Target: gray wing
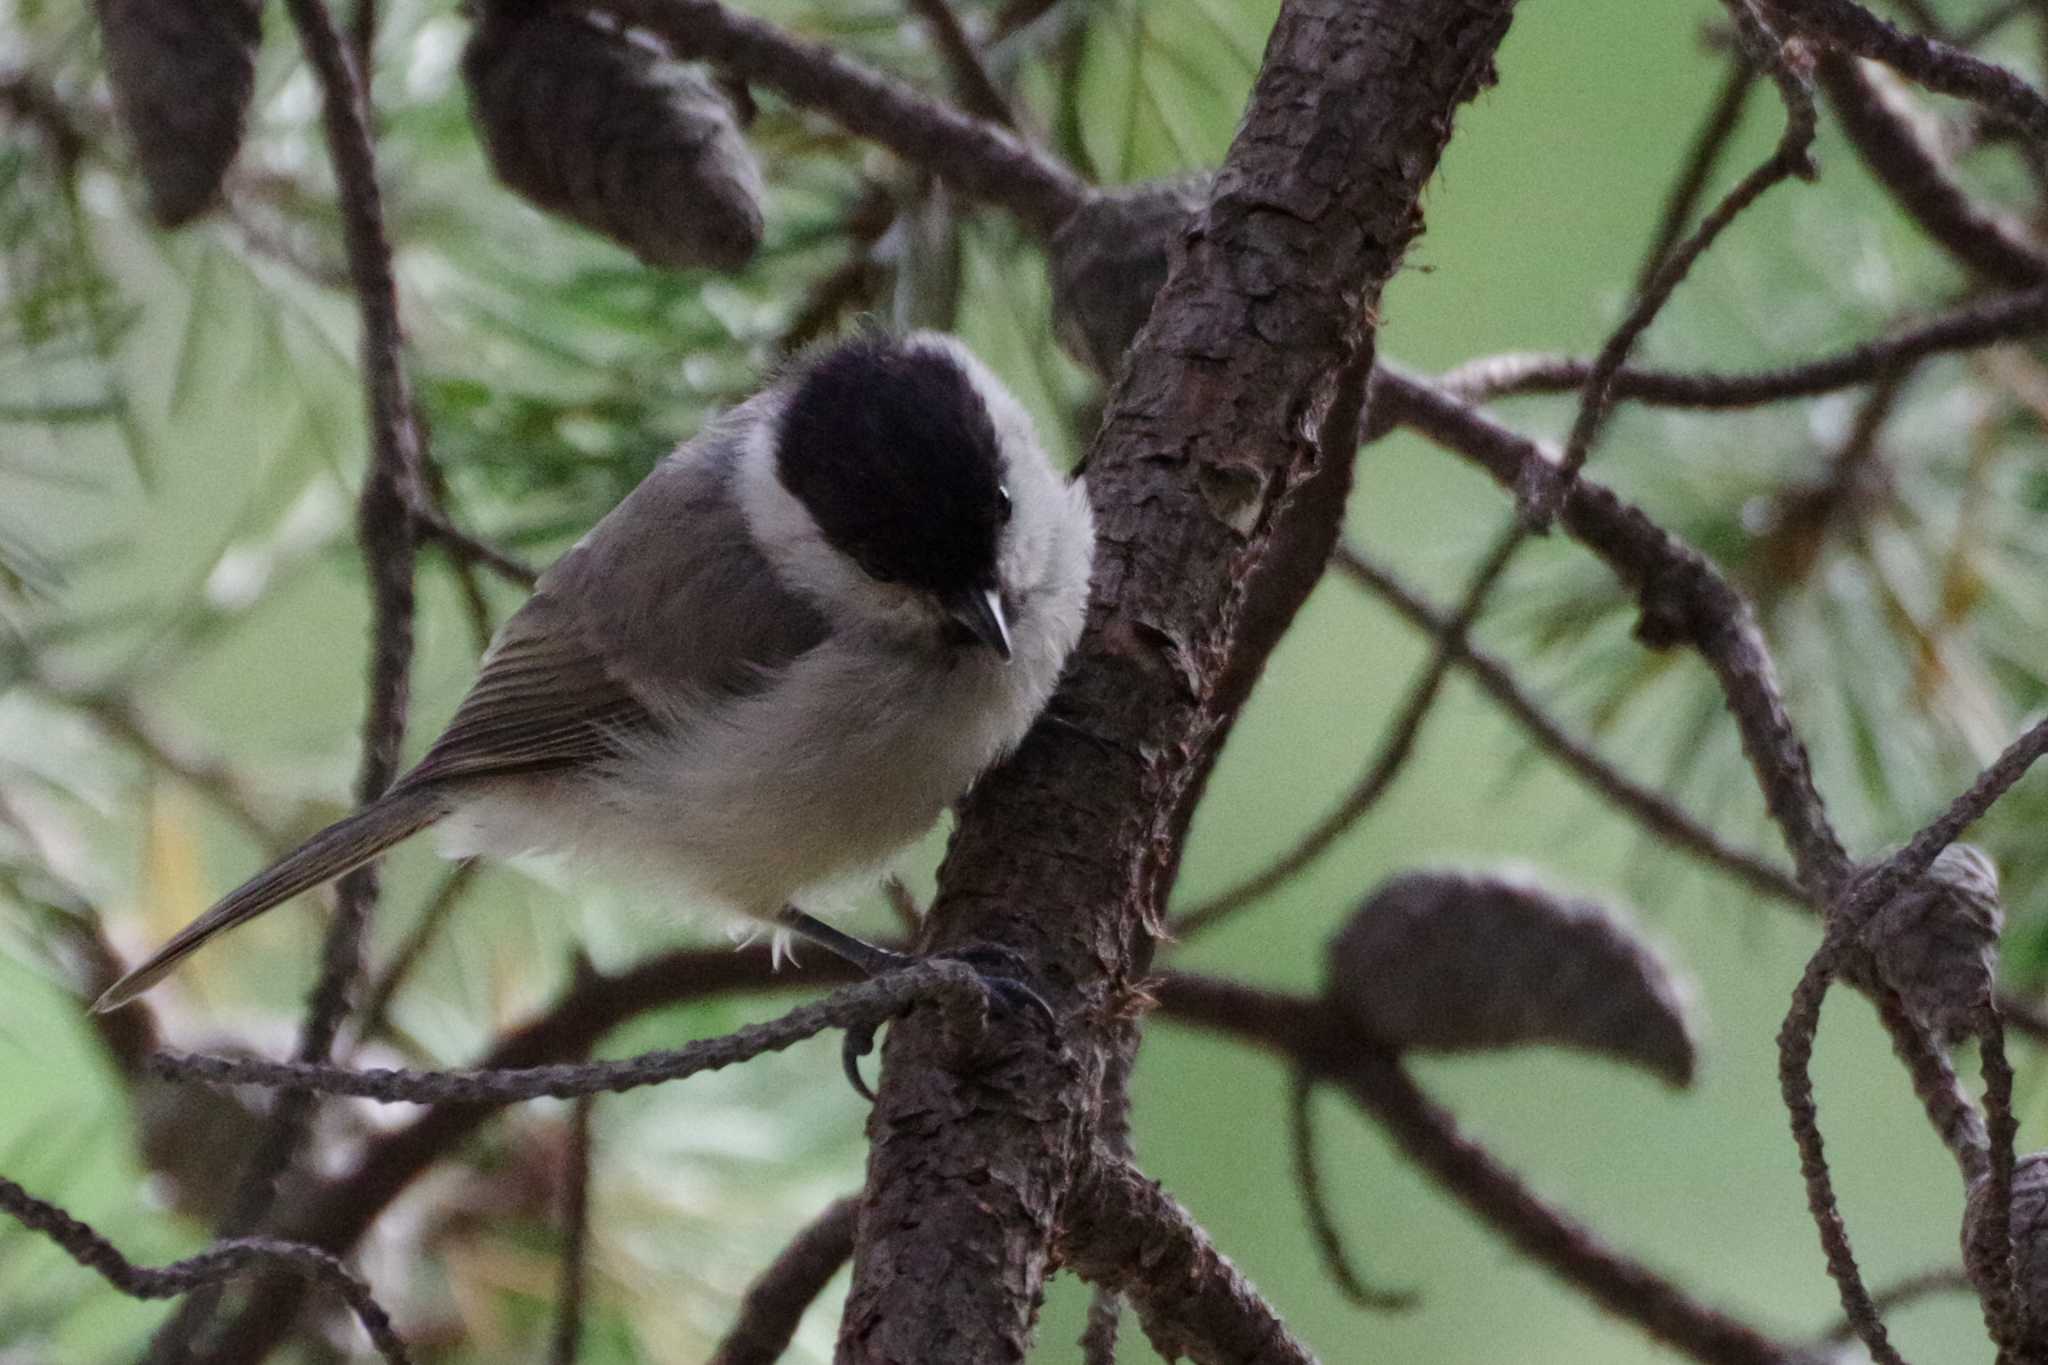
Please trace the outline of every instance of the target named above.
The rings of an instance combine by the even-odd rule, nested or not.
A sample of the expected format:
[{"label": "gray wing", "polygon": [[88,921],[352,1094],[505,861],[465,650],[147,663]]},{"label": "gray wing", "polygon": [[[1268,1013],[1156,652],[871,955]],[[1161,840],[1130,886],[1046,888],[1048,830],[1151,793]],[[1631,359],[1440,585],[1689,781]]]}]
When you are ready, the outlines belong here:
[{"label": "gray wing", "polygon": [[632,735],[686,723],[691,709],[746,695],[826,637],[829,628],[816,609],[784,587],[753,543],[729,487],[745,408],[669,458],[542,578],[534,596],[501,628],[476,681],[443,734],[405,780],[408,785],[462,778],[580,767],[613,755]]}]

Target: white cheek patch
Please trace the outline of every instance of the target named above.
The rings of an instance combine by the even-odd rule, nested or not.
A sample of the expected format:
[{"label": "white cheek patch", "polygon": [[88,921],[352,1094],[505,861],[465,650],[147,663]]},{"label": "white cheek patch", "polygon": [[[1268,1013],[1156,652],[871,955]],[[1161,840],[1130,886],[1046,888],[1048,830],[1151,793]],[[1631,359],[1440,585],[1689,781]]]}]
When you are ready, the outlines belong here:
[{"label": "white cheek patch", "polygon": [[860,621],[902,629],[927,628],[936,620],[920,594],[899,586],[878,582],[831,544],[801,501],[781,482],[776,457],[782,412],[779,408],[747,432],[735,473],[735,494],[753,539],[784,583],[819,606],[830,619]]}]

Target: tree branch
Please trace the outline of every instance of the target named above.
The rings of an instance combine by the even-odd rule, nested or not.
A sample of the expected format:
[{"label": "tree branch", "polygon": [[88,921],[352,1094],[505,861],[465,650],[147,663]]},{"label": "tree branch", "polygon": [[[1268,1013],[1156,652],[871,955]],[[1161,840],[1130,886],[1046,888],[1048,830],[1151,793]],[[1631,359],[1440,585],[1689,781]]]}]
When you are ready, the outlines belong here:
[{"label": "tree branch", "polygon": [[1953,177],[1932,144],[1919,133],[1903,92],[1888,91],[1857,59],[1837,50],[1821,54],[1816,75],[1864,164],[1924,233],[1959,263],[1988,282],[2016,287],[2038,284],[2048,275],[2048,256],[2025,225],[2010,215],[1977,203]]},{"label": "tree branch", "polygon": [[[1848,857],[1828,820],[1804,748],[1786,712],[1773,664],[1749,605],[1706,558],[1602,486],[1582,479],[1573,482],[1560,511],[1565,530],[1593,550],[1642,601],[1643,615],[1637,634],[1653,647],[1691,643],[1717,673],[1769,811],[1793,853],[1810,900],[1829,901],[1849,873]],[[1442,390],[1384,367],[1376,372],[1371,401],[1432,440],[1480,465],[1505,489],[1523,489],[1550,460],[1540,447]]]},{"label": "tree branch", "polygon": [[[1980,348],[2048,332],[2048,287],[2039,287],[1969,302],[1886,337],[1868,341],[1839,354],[1783,367],[1747,373],[1724,373],[1624,368],[1615,376],[1614,396],[1655,405],[1701,409],[1749,408],[1767,403],[1818,396],[1875,380],[1898,365],[1937,354]],[[1513,354],[1470,361],[1441,376],[1434,384],[1446,394],[1472,404],[1510,395],[1567,392],[1584,385],[1594,362],[1577,357]],[[1385,429],[1376,418],[1368,434]]]},{"label": "tree branch", "polygon": [[[371,440],[371,460],[357,504],[358,539],[369,579],[372,611],[372,653],[356,797],[364,805],[383,793],[396,773],[406,720],[414,620],[415,530],[411,510],[421,497],[419,428],[403,363],[397,295],[362,77],[323,0],[287,0],[287,8],[322,93],[323,124],[341,198],[343,239],[361,322],[360,344]],[[379,888],[374,868],[362,868],[338,882],[336,909],[324,942],[319,976],[308,998],[296,1054],[302,1062],[319,1062],[330,1056],[361,968],[361,952]],[[313,1115],[312,1093],[291,1092],[280,1098],[262,1142],[250,1159],[222,1232],[237,1233],[261,1226],[275,1197],[278,1178],[289,1165]],[[174,1359],[210,1315],[210,1300],[202,1295],[159,1336],[159,1350]]]},{"label": "tree branch", "polygon": [[1395,1057],[1361,1035],[1350,1019],[1327,1001],[1284,995],[1189,973],[1169,973],[1152,983],[1164,1016],[1263,1048],[1341,1087],[1382,1125],[1411,1160],[1517,1249],[1612,1313],[1694,1359],[1714,1365],[1776,1365],[1817,1359],[1691,1297],[1681,1287],[1616,1251],[1571,1216],[1546,1204],[1420,1089]]},{"label": "tree branch", "polygon": [[743,1297],[736,1320],[707,1365],[774,1365],[784,1355],[806,1310],[852,1254],[859,1201],[850,1197],[834,1201],[797,1235],[749,1287]]},{"label": "tree branch", "polygon": [[2012,72],[1937,39],[1908,34],[1851,0],[1766,0],[1772,9],[1797,31],[1889,66],[1928,89],[1978,103],[2009,118],[2035,140],[2048,140],[2048,100]]},{"label": "tree branch", "polygon": [[[1791,874],[1757,854],[1731,847],[1663,794],[1636,781],[1565,730],[1516,679],[1507,663],[1467,642],[1459,649],[1458,660],[1478,685],[1527,731],[1534,742],[1591,790],[1657,837],[1706,864],[1728,873],[1762,895],[1804,906],[1805,895]],[[1335,561],[1337,567],[1425,632],[1440,637],[1448,618],[1386,567],[1354,547],[1341,547]]]},{"label": "tree branch", "polygon": [[26,1227],[47,1236],[80,1265],[94,1271],[122,1293],[137,1299],[172,1298],[215,1284],[251,1269],[279,1267],[300,1278],[332,1289],[350,1306],[379,1354],[391,1365],[403,1365],[410,1359],[406,1347],[368,1287],[329,1253],[301,1244],[266,1238],[224,1240],[196,1255],[163,1267],[138,1267],[92,1227],[46,1201],[34,1197],[12,1181],[0,1177],[0,1208]]},{"label": "tree branch", "polygon": [[1152,1344],[1165,1360],[1189,1359],[1204,1365],[1314,1365],[1314,1357],[1294,1338],[1254,1288],[1215,1247],[1186,1210],[1128,1162],[1106,1152],[1097,1152],[1076,1176],[1068,1196],[1059,1245],[1068,1265],[1089,1282],[1117,1291],[1131,1303]]},{"label": "tree branch", "polygon": [[[871,1131],[869,1179],[839,1351],[848,1365],[894,1360],[1011,1361],[1024,1357],[1070,1175],[1091,1151],[1103,1072],[1128,1037],[1127,999],[1146,966],[1190,806],[1232,713],[1218,682],[1241,661],[1244,587],[1310,518],[1289,495],[1349,450],[1320,447],[1344,365],[1358,355],[1378,293],[1418,226],[1416,200],[1448,137],[1452,111],[1484,81],[1509,15],[1508,0],[1293,0],[1282,7],[1253,96],[1207,209],[1128,359],[1087,467],[1099,528],[1091,621],[1055,705],[1064,724],[1039,726],[1012,761],[980,782],[965,803],[930,921],[939,947],[989,941],[1017,949],[1063,1017],[1064,1058],[1019,1035],[1001,1062],[968,1078],[946,1059],[938,1033],[914,1017],[891,1031]],[[990,1270],[970,1278],[953,1272],[964,1258]]]},{"label": "tree branch", "polygon": [[659,34],[679,56],[709,62],[780,93],[798,105],[823,112],[855,135],[872,141],[933,172],[967,195],[999,204],[1045,235],[1089,196],[1089,188],[1065,166],[1034,149],[1003,128],[927,98],[898,81],[848,59],[827,46],[794,38],[773,26],[735,12],[714,0],[602,0],[602,5],[625,22]]}]

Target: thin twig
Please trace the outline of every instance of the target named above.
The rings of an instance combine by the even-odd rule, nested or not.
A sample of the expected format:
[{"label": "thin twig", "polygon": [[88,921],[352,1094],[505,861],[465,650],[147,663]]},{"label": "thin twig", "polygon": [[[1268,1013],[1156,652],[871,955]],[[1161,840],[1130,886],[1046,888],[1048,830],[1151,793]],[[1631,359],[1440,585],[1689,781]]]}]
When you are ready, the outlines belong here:
[{"label": "thin twig", "polygon": [[1879,990],[1876,999],[1880,1019],[1892,1040],[1894,1054],[1906,1071],[1914,1091],[1938,1136],[1954,1157],[1966,1186],[1983,1176],[1988,1167],[1988,1139],[1982,1114],[1968,1096],[1947,1056],[1905,1010],[1902,1000],[1891,990]]},{"label": "thin twig", "polygon": [[1756,66],[1738,50],[1729,61],[1722,86],[1710,106],[1667,196],[1666,202],[1636,280],[1634,291],[1638,296],[1646,292],[1680,238],[1725,151],[1740,127],[1741,117],[1757,75]]},{"label": "thin twig", "polygon": [[[1872,1293],[1873,1305],[1881,1315],[1933,1294],[1971,1290],[1969,1275],[1959,1267],[1944,1267],[1921,1272],[1904,1278]],[[1825,1344],[1843,1343],[1855,1339],[1855,1328],[1844,1318],[1828,1329],[1819,1340]]]},{"label": "thin twig", "polygon": [[1314,1357],[1289,1331],[1183,1207],[1128,1162],[1100,1150],[1075,1179],[1060,1237],[1067,1263],[1089,1282],[1120,1291],[1131,1303],[1155,1348],[1167,1360],[1242,1361],[1250,1365],[1314,1365]]},{"label": "thin twig", "polygon": [[593,1162],[591,1131],[595,1097],[586,1095],[576,1100],[571,1111],[566,1180],[562,1210],[563,1238],[560,1285],[556,1298],[549,1359],[551,1365],[576,1365],[582,1333],[583,1313],[588,1267],[589,1201]]},{"label": "thin twig", "polygon": [[[1517,680],[1507,663],[1467,642],[1460,647],[1456,662],[1549,754],[1590,789],[1656,836],[1705,864],[1727,872],[1763,895],[1802,905],[1806,898],[1793,875],[1759,855],[1732,847],[1663,794],[1635,780],[1564,729]],[[1381,563],[1353,545],[1341,546],[1333,563],[1426,633],[1441,637],[1449,622],[1446,616]]]},{"label": "thin twig", "polygon": [[1979,1035],[1980,1060],[1984,1081],[1984,1099],[1989,1141],[1989,1161],[1983,1190],[1971,1192],[1973,1199],[1981,1197],[1986,1214],[1974,1229],[1981,1242],[1967,1248],[1990,1334],[2003,1353],[2017,1353],[2030,1331],[2027,1297],[2018,1281],[2018,1267],[2011,1235],[2015,1148],[2018,1124],[2013,1107],[2013,1071],[2005,1051],[2003,1028],[1995,1010],[1988,1011]]},{"label": "thin twig", "polygon": [[[1577,477],[1603,429],[1614,402],[1616,377],[1632,350],[1692,268],[1716,242],[1722,232],[1775,185],[1792,178],[1812,179],[1816,173],[1809,154],[1816,130],[1815,108],[1804,76],[1793,71],[1778,51],[1757,55],[1765,62],[1786,106],[1786,125],[1773,154],[1739,181],[1681,244],[1664,256],[1623,321],[1608,337],[1585,380],[1579,408],[1560,461],[1560,479],[1550,485],[1550,500],[1535,509],[1542,522],[1555,515],[1555,497]],[[1764,31],[1745,0],[1733,0],[1731,8],[1740,29],[1757,45],[1776,44],[1775,36]]]},{"label": "thin twig", "polygon": [[1839,916],[1845,923],[1860,925],[1877,907],[1889,901],[1906,884],[1926,872],[1936,856],[1996,803],[2037,761],[2048,754],[2048,717],[2043,717],[2014,740],[1936,819],[1930,822],[1888,859],[1863,873],[1831,917]]},{"label": "thin twig", "polygon": [[1082,1334],[1077,1343],[1082,1354],[1083,1365],[1116,1365],[1123,1297],[1114,1291],[1098,1287],[1092,1294]]},{"label": "thin twig", "polygon": [[543,1097],[564,1099],[636,1089],[722,1068],[789,1047],[827,1029],[877,1024],[925,1000],[937,1003],[967,1031],[986,1015],[982,984],[972,969],[948,959],[930,959],[879,978],[843,989],[767,1023],[746,1026],[726,1036],[626,1059],[557,1064],[500,1070],[421,1071],[405,1069],[367,1069],[200,1054],[158,1053],[149,1060],[150,1071],[160,1078],[226,1087],[246,1084],[394,1102],[498,1105]]},{"label": "thin twig", "polygon": [[1851,0],[1769,0],[1772,9],[1795,29],[1884,64],[1929,89],[1978,103],[2011,119],[2035,139],[2048,139],[2048,100],[2013,72],[1939,40],[1906,33]]},{"label": "thin twig", "polygon": [[851,1197],[836,1200],[804,1227],[750,1286],[741,1300],[737,1318],[706,1365],[773,1365],[784,1355],[806,1310],[851,1256],[858,1212],[858,1200]]},{"label": "thin twig", "polygon": [[413,506],[411,513],[421,537],[443,548],[460,563],[482,566],[508,583],[530,590],[538,579],[538,571],[513,554],[456,526],[441,508],[423,500]]},{"label": "thin twig", "polygon": [[857,136],[876,142],[944,179],[967,195],[999,203],[1040,234],[1049,234],[1091,191],[1070,169],[1000,127],[933,100],[897,80],[855,62],[823,44],[804,40],[710,0],[604,0],[604,6],[626,23],[658,33],[680,57],[709,62],[776,91],[798,105],[824,113]]},{"label": "thin twig", "polygon": [[365,1000],[358,1016],[357,1036],[366,1041],[381,1036],[387,1026],[389,1009],[397,993],[473,883],[481,867],[475,859],[464,859],[451,868],[421,911],[416,922],[365,993]]},{"label": "thin twig", "polygon": [[266,1238],[245,1238],[219,1242],[197,1255],[160,1267],[137,1266],[92,1227],[57,1206],[32,1195],[12,1181],[0,1177],[0,1208],[26,1227],[46,1236],[80,1265],[94,1271],[125,1296],[146,1300],[178,1297],[255,1269],[278,1269],[331,1289],[349,1305],[378,1353],[391,1365],[402,1365],[410,1359],[405,1344],[367,1286],[330,1253],[306,1245]]},{"label": "thin twig", "polygon": [[1290,1087],[1289,1123],[1296,1187],[1301,1196],[1313,1239],[1326,1272],[1344,1297],[1360,1308],[1380,1312],[1408,1312],[1421,1301],[1414,1291],[1383,1290],[1368,1285],[1354,1269],[1351,1258],[1329,1205],[1314,1147],[1313,1108],[1315,1077],[1306,1067],[1295,1071]]},{"label": "thin twig", "polygon": [[[396,773],[405,724],[413,643],[415,543],[411,508],[421,497],[419,429],[404,368],[396,288],[362,80],[323,0],[287,0],[287,8],[322,93],[323,126],[341,198],[343,239],[363,330],[360,342],[371,439],[371,459],[358,502],[358,537],[370,585],[373,643],[356,798],[365,805],[383,792]],[[315,985],[309,994],[295,1056],[304,1064],[330,1057],[361,968],[361,951],[378,891],[374,871],[365,867],[341,879]],[[226,1236],[260,1227],[312,1117],[315,1095],[294,1090],[280,1097],[221,1228]],[[158,1356],[175,1359],[211,1315],[211,1305],[201,1297],[158,1335]]]},{"label": "thin twig", "polygon": [[[1603,487],[1581,478],[1573,484],[1560,509],[1565,530],[1597,553],[1643,600],[1638,636],[1658,648],[1687,642],[1696,647],[1718,676],[1770,814],[1784,836],[1809,896],[1830,897],[1849,873],[1848,857],[1827,816],[1802,742],[1785,707],[1774,663],[1749,604],[1705,557]],[[1371,402],[1384,413],[1481,466],[1503,487],[1519,491],[1541,476],[1533,468],[1550,464],[1547,454],[1532,441],[1428,383],[1382,367],[1376,374]]]},{"label": "thin twig", "polygon": [[1822,1004],[1834,975],[1838,949],[1830,938],[1812,955],[1794,991],[1792,1004],[1779,1034],[1781,1096],[1789,1113],[1811,1216],[1816,1224],[1831,1277],[1835,1280],[1846,1319],[1878,1365],[1904,1365],[1887,1332],[1858,1267],[1832,1185],[1812,1090],[1810,1062]]},{"label": "thin twig", "polygon": [[[808,958],[803,971],[774,970],[770,953],[691,948],[659,954],[618,973],[577,977],[547,1011],[495,1039],[478,1063],[478,1070],[495,1071],[583,1057],[613,1028],[651,1011],[739,991],[776,993],[853,980],[852,969],[835,957]],[[437,1107],[370,1141],[346,1176],[320,1184],[294,1205],[285,1229],[295,1238],[338,1251],[354,1246],[379,1214],[419,1175],[477,1131],[500,1106],[470,1105]],[[221,1335],[221,1350],[231,1360],[261,1359],[277,1343],[295,1317],[301,1297],[294,1285],[270,1285]]]},{"label": "thin twig", "polygon": [[1292,847],[1258,871],[1175,918],[1169,931],[1176,940],[1202,933],[1269,896],[1307,869],[1373,809],[1403,770],[1431,713],[1451,665],[1465,646],[1465,636],[1527,533],[1519,518],[1498,535],[1487,556],[1471,578],[1458,608],[1435,639],[1432,651],[1397,713],[1387,726],[1377,753],[1343,800],[1296,841]]},{"label": "thin twig", "polygon": [[1546,1202],[1418,1086],[1397,1059],[1360,1035],[1350,1017],[1327,1001],[1283,994],[1210,977],[1178,972],[1164,974],[1150,983],[1163,1017],[1261,1047],[1338,1085],[1381,1124],[1408,1158],[1525,1256],[1608,1311],[1675,1349],[1707,1365],[1788,1365],[1811,1360],[1805,1353],[1690,1295],[1682,1286],[1610,1245],[1570,1214]]},{"label": "thin twig", "polygon": [[[2048,332],[2048,286],[1967,302],[1931,318],[1836,354],[1784,367],[1744,373],[1623,368],[1614,378],[1613,397],[1663,406],[1702,409],[1733,409],[1822,395],[1875,379],[1886,368],[1938,354],[1974,349]],[[1510,353],[1461,364],[1434,382],[1444,391],[1474,404],[1512,395],[1569,392],[1586,384],[1594,362],[1578,357]]]},{"label": "thin twig", "polygon": [[949,0],[906,0],[924,23],[949,73],[956,97],[967,112],[1002,126],[1014,128],[1016,123],[1002,92],[983,61],[981,54]]},{"label": "thin twig", "polygon": [[1853,57],[1837,51],[1822,53],[1815,74],[1863,162],[1920,229],[1960,264],[1990,282],[2019,287],[2040,283],[2048,274],[2048,254],[2020,219],[1976,201],[1954,177],[1934,144],[1915,128],[1913,112],[1904,102],[1904,93],[1887,90]]}]

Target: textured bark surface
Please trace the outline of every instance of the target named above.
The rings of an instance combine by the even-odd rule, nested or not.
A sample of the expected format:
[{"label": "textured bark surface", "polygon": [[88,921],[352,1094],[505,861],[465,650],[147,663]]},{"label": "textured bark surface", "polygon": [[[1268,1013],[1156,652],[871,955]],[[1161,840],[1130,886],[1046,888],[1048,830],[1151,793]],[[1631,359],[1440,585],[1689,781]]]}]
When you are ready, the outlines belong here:
[{"label": "textured bark surface", "polygon": [[993,941],[1019,951],[1062,1017],[1059,1053],[1027,1015],[996,1020],[986,1052],[968,1067],[927,1010],[892,1029],[870,1132],[873,1145],[838,1356],[842,1362],[1011,1362],[1025,1359],[1069,1184],[1091,1148],[1107,1059],[1133,1042],[1138,994],[1190,807],[1244,691],[1248,655],[1271,647],[1273,631],[1247,626],[1284,605],[1263,601],[1247,613],[1247,584],[1309,579],[1265,570],[1328,532],[1304,486],[1353,446],[1325,447],[1330,432],[1348,432],[1341,378],[1367,347],[1377,296],[1422,222],[1417,202],[1447,140],[1455,107],[1486,83],[1512,0],[1316,0],[1284,6],[1237,139],[1114,394],[1088,467],[1100,534],[1092,619],[1054,715],[966,805],[931,920],[937,947]]}]

